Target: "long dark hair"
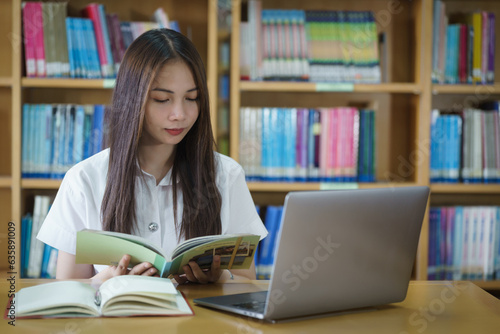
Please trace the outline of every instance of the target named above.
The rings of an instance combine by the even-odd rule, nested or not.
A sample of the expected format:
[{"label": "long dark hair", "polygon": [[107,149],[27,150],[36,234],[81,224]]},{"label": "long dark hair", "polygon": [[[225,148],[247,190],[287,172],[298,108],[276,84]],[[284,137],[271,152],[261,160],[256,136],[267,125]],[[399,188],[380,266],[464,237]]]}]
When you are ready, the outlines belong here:
[{"label": "long dark hair", "polygon": [[[165,63],[174,59],[183,61],[191,70],[198,92],[199,115],[194,125],[177,146],[171,175],[173,195],[174,217],[179,238],[189,239],[198,236],[221,233],[221,220],[220,216],[221,196],[216,184],[216,163],[213,150],[214,144],[210,116],[208,93],[205,70],[201,57],[190,40],[181,34],[168,29],[157,29],[146,32],[136,39],[128,48],[121,63],[116,81],[109,118],[109,143],[110,151],[107,181],[101,209],[103,230],[131,233],[137,228],[135,200],[135,181],[137,176],[141,174],[138,162],[138,149],[143,127],[146,101],[153,81],[156,75]],[[182,193],[183,204],[182,221],[178,221],[177,199]]]}]

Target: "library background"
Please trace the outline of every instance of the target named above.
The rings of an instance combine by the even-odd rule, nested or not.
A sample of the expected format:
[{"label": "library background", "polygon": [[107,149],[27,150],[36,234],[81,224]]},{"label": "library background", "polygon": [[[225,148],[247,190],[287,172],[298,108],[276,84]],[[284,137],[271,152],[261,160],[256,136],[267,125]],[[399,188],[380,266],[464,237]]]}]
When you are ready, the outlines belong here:
[{"label": "library background", "polygon": [[[495,26],[500,13],[499,1],[447,0],[358,0],[354,1],[288,0],[188,0],[101,1],[95,4],[87,0],[28,2],[10,0],[0,1],[0,153],[0,222],[0,252],[8,254],[8,221],[16,222],[16,266],[22,278],[53,277],[57,252],[34,238],[68,168],[106,147],[105,109],[110,102],[115,76],[123,53],[132,40],[148,29],[167,27],[180,31],[193,41],[205,61],[211,101],[212,121],[218,151],[237,160],[246,170],[248,186],[270,234],[260,245],[256,264],[259,278],[269,278],[275,239],[273,233],[278,227],[284,198],[288,191],[429,185],[431,195],[421,234],[413,278],[418,280],[437,279],[468,280],[495,294],[500,290],[500,87],[500,58],[495,48],[500,45]],[[1,255],[0,274],[5,277],[10,267],[6,256]]]}]

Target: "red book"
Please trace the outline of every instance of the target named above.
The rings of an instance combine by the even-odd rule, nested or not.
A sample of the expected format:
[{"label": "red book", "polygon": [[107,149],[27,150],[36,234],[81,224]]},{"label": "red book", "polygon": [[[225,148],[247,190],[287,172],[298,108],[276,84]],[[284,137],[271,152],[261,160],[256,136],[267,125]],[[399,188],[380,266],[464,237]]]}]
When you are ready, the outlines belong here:
[{"label": "red book", "polygon": [[98,4],[92,3],[87,5],[83,11],[84,16],[91,19],[93,23],[94,27],[95,34],[98,53],[101,66],[101,75],[105,78],[110,76],[108,68],[108,64],[103,33],[102,24],[107,24],[100,21],[99,9]]},{"label": "red book", "polygon": [[37,77],[46,77],[46,63],[44,41],[44,28],[43,21],[42,2],[32,2],[33,18],[33,28],[35,44],[36,69],[37,73]]},{"label": "red book", "polygon": [[34,15],[33,4],[35,4],[31,2],[23,3],[22,13],[23,19],[23,31],[24,37],[23,39],[25,52],[26,77],[36,77],[37,72],[36,67],[35,44],[35,34],[36,26],[32,23],[34,23]]}]

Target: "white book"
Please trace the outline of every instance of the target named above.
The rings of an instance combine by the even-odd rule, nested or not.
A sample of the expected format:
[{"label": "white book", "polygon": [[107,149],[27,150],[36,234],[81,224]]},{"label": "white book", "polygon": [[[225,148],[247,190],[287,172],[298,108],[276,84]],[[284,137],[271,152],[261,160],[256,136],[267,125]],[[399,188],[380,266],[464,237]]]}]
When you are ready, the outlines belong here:
[{"label": "white book", "polygon": [[104,282],[97,288],[90,284],[73,281],[60,281],[24,288],[15,294],[15,302],[17,306],[16,313],[17,318],[28,317],[89,317],[112,316],[155,315],[192,315],[193,313],[187,302],[180,292],[176,290],[171,280],[156,277],[136,276],[123,275],[114,277]]},{"label": "white book", "polygon": [[30,249],[29,261],[28,266],[28,270],[27,274],[29,278],[39,278],[41,273],[41,268],[43,256],[44,244],[39,240],[36,237],[39,231],[47,213],[50,202],[50,197],[46,196],[36,195],[34,201],[33,220],[31,240]]}]

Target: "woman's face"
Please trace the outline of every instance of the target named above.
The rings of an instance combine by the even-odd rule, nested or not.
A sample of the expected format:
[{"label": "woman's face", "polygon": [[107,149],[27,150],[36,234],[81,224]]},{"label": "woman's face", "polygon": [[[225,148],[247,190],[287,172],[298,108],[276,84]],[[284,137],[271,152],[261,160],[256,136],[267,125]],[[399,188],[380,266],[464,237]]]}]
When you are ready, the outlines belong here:
[{"label": "woman's face", "polygon": [[170,146],[178,144],[186,135],[197,119],[199,113],[198,96],[198,90],[189,67],[182,60],[174,60],[166,63],[157,74],[148,95],[145,110],[145,116],[143,134],[141,139],[143,144],[150,145],[165,145]]}]

